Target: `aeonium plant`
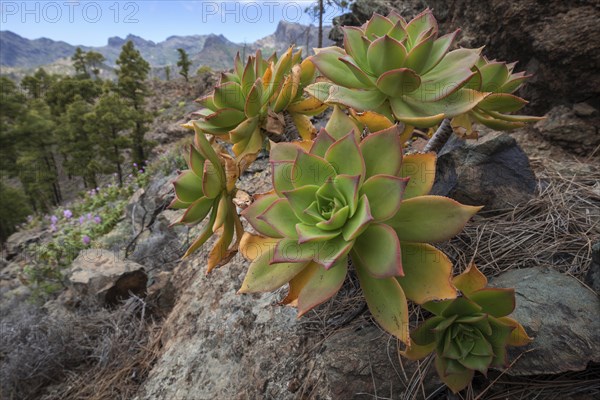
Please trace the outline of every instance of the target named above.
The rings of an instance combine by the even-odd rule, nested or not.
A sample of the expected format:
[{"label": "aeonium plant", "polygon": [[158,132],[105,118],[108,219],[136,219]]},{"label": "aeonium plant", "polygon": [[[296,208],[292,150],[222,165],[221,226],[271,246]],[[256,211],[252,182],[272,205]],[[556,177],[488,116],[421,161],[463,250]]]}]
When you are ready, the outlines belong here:
[{"label": "aeonium plant", "polygon": [[434,314],[410,334],[413,344],[403,355],[410,359],[419,359],[435,351],[435,367],[442,381],[455,393],[465,388],[471,381],[476,370],[485,375],[489,367],[505,367],[507,363],[506,346],[523,346],[531,341],[522,326],[515,320],[509,317],[515,306],[515,295],[513,289],[487,288],[487,279],[477,268],[475,264],[471,264],[464,272],[452,279],[453,284],[462,294],[455,299],[437,302],[427,302],[421,306]]},{"label": "aeonium plant", "polygon": [[341,111],[333,114],[326,128],[321,130],[314,141],[272,144],[270,158],[272,170],[273,190],[259,196],[242,214],[259,234],[245,233],[239,247],[243,255],[252,261],[241,288],[240,293],[273,291],[289,282],[289,292],[283,303],[297,306],[300,316],[335,295],[345,281],[350,259],[355,268],[368,306],[375,319],[382,327],[405,343],[409,343],[407,298],[419,304],[429,301],[456,298],[456,291],[450,280],[452,265],[446,255],[430,244],[446,240],[457,234],[480,207],[466,206],[445,197],[428,195],[434,180],[435,154],[404,155],[397,126],[373,133],[361,140],[352,120]]}]

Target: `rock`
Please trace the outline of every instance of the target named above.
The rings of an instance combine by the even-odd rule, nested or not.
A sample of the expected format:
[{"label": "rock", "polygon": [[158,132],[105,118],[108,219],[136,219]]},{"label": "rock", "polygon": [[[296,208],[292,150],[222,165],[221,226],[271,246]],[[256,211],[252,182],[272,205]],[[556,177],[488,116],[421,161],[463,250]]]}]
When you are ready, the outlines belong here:
[{"label": "rock", "polygon": [[5,252],[4,257],[7,261],[18,255],[30,244],[39,242],[42,238],[46,232],[46,231],[36,228],[37,229],[26,230],[17,232],[11,235],[7,240],[5,244]]},{"label": "rock", "polygon": [[146,300],[149,304],[155,305],[162,315],[167,315],[171,310],[175,304],[177,292],[175,286],[172,281],[172,273],[167,271],[162,271],[151,277]]},{"label": "rock", "polygon": [[530,337],[534,338],[533,342],[524,347],[509,348],[509,362],[517,360],[507,373],[513,375],[556,374],[560,372],[585,370],[589,362],[600,362],[600,321],[597,316],[600,309],[600,298],[574,278],[568,275],[560,273],[550,268],[529,268],[517,270],[511,270],[490,281],[490,286],[499,287],[514,288],[516,293],[516,308],[512,316],[523,325]]},{"label": "rock", "polygon": [[453,135],[439,153],[438,157],[435,182],[431,194],[448,196],[464,204],[485,206],[485,211],[511,208],[515,205],[530,200],[535,194],[537,186],[536,178],[530,166],[527,156],[512,137],[505,133],[495,132],[490,132],[483,135],[477,140],[463,140]]},{"label": "rock", "polygon": [[144,297],[146,293],[147,276],[142,265],[124,259],[121,253],[98,249],[83,250],[74,261],[70,269],[69,281],[74,291],[80,295],[94,297],[103,304],[114,305],[120,301],[133,295]]},{"label": "rock", "polygon": [[600,294],[600,242],[596,242],[592,247],[592,259],[588,271],[586,275],[586,282],[596,293]]},{"label": "rock", "polygon": [[540,121],[535,124],[537,131],[546,139],[554,143],[559,145],[563,148],[577,154],[584,155],[592,153],[600,144],[600,132],[597,130],[600,125],[600,117],[594,117],[594,114],[598,114],[594,108],[588,105],[582,105],[581,103],[574,106],[572,109],[565,106],[558,106],[554,108],[546,115],[546,119]]}]

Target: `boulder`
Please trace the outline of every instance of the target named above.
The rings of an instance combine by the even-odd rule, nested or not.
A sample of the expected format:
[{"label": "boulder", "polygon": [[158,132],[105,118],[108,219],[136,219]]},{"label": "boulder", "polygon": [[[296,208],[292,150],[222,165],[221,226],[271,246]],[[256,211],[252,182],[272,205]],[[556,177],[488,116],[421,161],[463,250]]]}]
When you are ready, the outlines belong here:
[{"label": "boulder", "polygon": [[39,242],[47,231],[37,228],[36,229],[26,230],[17,232],[11,235],[7,240],[4,247],[5,251],[4,257],[6,260],[10,260],[21,253],[28,245]]},{"label": "boulder", "polygon": [[600,242],[596,242],[592,247],[592,258],[586,277],[585,281],[596,293],[600,294]]},{"label": "boulder", "polygon": [[465,140],[453,135],[439,153],[438,157],[435,183],[430,194],[448,196],[464,204],[485,206],[484,211],[512,208],[516,204],[526,202],[535,196],[537,185],[536,178],[530,166],[528,158],[513,137],[505,133],[487,131],[477,140]]},{"label": "boulder", "polygon": [[543,267],[511,270],[491,280],[490,286],[499,287],[514,288],[516,295],[516,309],[511,316],[522,324],[533,341],[525,347],[509,348],[509,362],[515,362],[506,372],[511,375],[555,374],[570,371],[584,370],[590,362],[600,362],[600,320],[597,315],[600,310],[600,299],[598,295],[580,283],[577,279],[552,269]]},{"label": "boulder", "polygon": [[535,124],[536,129],[542,137],[551,142],[560,146],[564,149],[580,155],[591,154],[600,144],[600,132],[598,131],[600,124],[600,115],[596,109],[586,103],[578,103],[571,108],[564,106],[559,106],[555,107],[547,114],[545,119]]},{"label": "boulder", "polygon": [[147,276],[142,265],[125,259],[121,253],[98,249],[83,250],[72,263],[68,279],[74,291],[83,297],[91,297],[106,305],[114,305],[132,295],[144,297],[146,293]]}]

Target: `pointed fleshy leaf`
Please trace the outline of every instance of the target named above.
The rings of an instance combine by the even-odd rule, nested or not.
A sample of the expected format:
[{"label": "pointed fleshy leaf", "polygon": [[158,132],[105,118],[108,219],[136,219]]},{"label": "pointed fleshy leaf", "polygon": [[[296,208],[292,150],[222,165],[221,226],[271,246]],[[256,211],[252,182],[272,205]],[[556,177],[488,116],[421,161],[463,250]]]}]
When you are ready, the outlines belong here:
[{"label": "pointed fleshy leaf", "polygon": [[384,221],[396,215],[400,207],[406,185],[409,179],[396,177],[391,175],[376,175],[371,177],[365,182],[361,188],[361,193],[367,196],[372,215],[375,221],[379,222]]},{"label": "pointed fleshy leaf", "polygon": [[306,185],[315,185],[320,186],[328,179],[336,175],[336,172],[333,166],[323,158],[299,150],[292,168],[292,185],[297,188]]},{"label": "pointed fleshy leaf", "polygon": [[298,298],[298,318],[316,306],[328,300],[338,292],[342,285],[345,279],[347,271],[348,263],[347,257],[343,257],[334,265],[330,268],[326,269],[322,266],[314,262],[309,264],[301,273],[311,275],[307,278],[306,283],[300,292]]},{"label": "pointed fleshy leaf", "polygon": [[265,236],[275,238],[283,237],[281,234],[263,221],[257,218],[262,213],[276,201],[279,199],[278,194],[274,193],[266,193],[255,198],[254,202],[248,207],[242,211],[242,215],[256,231]]},{"label": "pointed fleshy leaf", "polygon": [[513,93],[518,89],[519,89],[524,82],[526,80],[530,77],[532,76],[528,75],[524,75],[522,76],[513,76],[498,89],[498,92],[505,93]]},{"label": "pointed fleshy leaf", "polygon": [[428,8],[416,16],[406,25],[405,29],[409,37],[414,44],[415,40],[424,33],[432,30],[437,33],[438,26],[434,16],[431,10]]},{"label": "pointed fleshy leaf", "polygon": [[168,208],[175,209],[185,209],[189,207],[192,203],[182,201],[176,197],[175,197],[171,203],[169,204]]},{"label": "pointed fleshy leaf", "polygon": [[489,92],[498,92],[501,86],[506,82],[509,77],[509,71],[506,63],[498,62],[490,62],[479,68],[482,78],[482,90]]},{"label": "pointed fleshy leaf", "polygon": [[296,224],[300,222],[293,211],[287,199],[280,198],[273,202],[264,212],[257,216],[257,219],[263,221],[285,237],[293,239],[299,239],[296,230]]},{"label": "pointed fleshy leaf", "polygon": [[217,207],[217,212],[215,221],[213,225],[212,230],[216,232],[218,228],[219,228],[225,224],[232,210],[233,206],[230,199],[226,196],[221,196],[218,201],[215,207]]},{"label": "pointed fleshy leaf", "polygon": [[234,129],[230,131],[230,137],[232,142],[236,143],[244,141],[248,141],[248,139],[254,132],[258,127],[259,120],[256,116],[255,118],[251,118],[247,119],[242,122]]},{"label": "pointed fleshy leaf", "polygon": [[177,198],[184,202],[192,203],[203,196],[202,185],[202,180],[191,170],[185,170],[178,176],[174,182],[173,182]]},{"label": "pointed fleshy leaf", "polygon": [[[310,97],[301,98],[293,103],[292,103],[286,108],[288,112],[293,113],[297,113],[309,116],[314,116],[320,114],[329,107],[314,96],[308,96]],[[328,91],[327,94],[328,97]]]},{"label": "pointed fleshy leaf", "polygon": [[421,359],[425,357],[435,350],[436,343],[432,342],[429,344],[424,346],[418,345],[413,342],[405,351],[400,350],[400,355],[410,360],[416,361]]},{"label": "pointed fleshy leaf", "polygon": [[376,109],[381,106],[386,99],[385,95],[377,89],[369,90],[350,89],[342,86],[332,86],[330,89],[329,96],[326,101],[327,103],[334,104],[339,104],[353,108],[358,111],[363,111]]},{"label": "pointed fleshy leaf", "polygon": [[522,325],[515,320],[509,317],[501,317],[497,319],[502,323],[512,328],[513,329],[507,341],[507,345],[512,346],[524,346],[530,343],[533,340],[528,335]]},{"label": "pointed fleshy leaf", "polygon": [[202,189],[206,197],[213,199],[221,194],[225,188],[224,182],[221,181],[218,173],[210,161],[207,160],[204,164],[204,170],[202,178]]},{"label": "pointed fleshy leaf", "polygon": [[297,129],[299,134],[302,139],[307,141],[311,140],[313,136],[316,132],[316,128],[313,125],[309,116],[301,114],[294,113],[290,113],[292,121]]},{"label": "pointed fleshy leaf", "polygon": [[408,314],[408,308],[405,296],[399,284],[395,278],[379,279],[373,278],[354,256],[352,259],[355,263],[358,277],[363,292],[369,309],[375,320],[381,327],[407,345],[410,344]]},{"label": "pointed fleshy leaf", "polygon": [[225,108],[229,107],[237,109],[243,112],[244,108],[244,93],[242,93],[242,87],[238,83],[232,82],[228,82],[215,88],[213,97],[214,99],[214,104],[219,108]]},{"label": "pointed fleshy leaf", "polygon": [[411,243],[403,242],[401,244],[402,264],[405,276],[397,278],[407,297],[411,300],[419,304],[435,300],[452,299],[456,297],[457,293],[451,282],[452,264],[446,255],[441,251],[430,245],[421,243]]},{"label": "pointed fleshy leaf", "polygon": [[344,33],[344,39],[343,43],[347,54],[353,58],[358,66],[364,70],[368,67],[367,56],[368,43],[363,38],[364,33],[363,30],[357,27],[349,26],[344,26],[342,29]]},{"label": "pointed fleshy leaf", "polygon": [[494,288],[485,288],[476,291],[469,294],[469,298],[481,306],[484,312],[496,317],[503,317],[512,313],[515,307],[515,298],[514,289]]},{"label": "pointed fleshy leaf", "polygon": [[326,130],[322,128],[319,133],[315,139],[313,144],[310,149],[309,153],[320,157],[324,157],[326,152],[329,148],[336,140],[331,136],[330,136]]},{"label": "pointed fleshy leaf", "polygon": [[359,194],[360,176],[356,176],[346,175],[342,174],[335,177],[333,181],[333,185],[340,194],[341,194],[345,201],[345,204],[349,206],[349,210],[350,216],[354,214],[356,210],[359,198]]},{"label": "pointed fleshy leaf", "polygon": [[411,338],[415,344],[422,346],[426,346],[436,342],[436,335],[434,330],[440,323],[444,321],[444,317],[436,316],[426,320],[417,327],[411,334]]},{"label": "pointed fleshy leaf", "polygon": [[353,59],[347,56],[342,56],[344,57],[340,57],[340,61],[345,64],[348,69],[355,77],[358,80],[367,88],[374,88],[375,84],[374,79],[368,75],[355,63]]},{"label": "pointed fleshy leaf", "polygon": [[193,145],[190,145],[190,152],[189,157],[188,164],[190,168],[198,177],[202,178],[203,173],[204,169],[204,165],[205,159]]},{"label": "pointed fleshy leaf", "polygon": [[378,89],[387,95],[393,97],[398,97],[415,91],[421,85],[421,79],[412,69],[405,68],[396,69],[390,70],[382,74],[377,80],[376,84]]},{"label": "pointed fleshy leaf", "polygon": [[201,131],[195,121],[194,123],[195,135],[194,142],[197,148],[200,152],[204,158],[208,159],[212,163],[220,177],[220,180],[224,182],[226,181],[225,173],[221,165],[220,159],[207,139],[205,134]]},{"label": "pointed fleshy leaf", "polygon": [[454,286],[467,296],[471,295],[473,292],[477,291],[486,287],[488,282],[486,277],[478,270],[475,264],[471,262],[465,271],[459,275],[455,276],[452,280]]},{"label": "pointed fleshy leaf", "polygon": [[314,97],[321,102],[325,102],[329,96],[329,92],[332,86],[337,86],[332,83],[327,81],[321,81],[323,82],[318,82],[307,86],[304,90],[305,92]]},{"label": "pointed fleshy leaf", "polygon": [[402,267],[401,250],[400,243],[393,229],[386,225],[377,223],[371,223],[363,233],[357,237],[352,250],[353,259],[358,259],[362,268],[374,277],[379,279],[404,275]]},{"label": "pointed fleshy leaf", "polygon": [[356,211],[345,224],[342,229],[342,232],[344,239],[350,241],[360,236],[373,220],[368,198],[364,194],[358,202]]},{"label": "pointed fleshy leaf", "polygon": [[271,142],[271,147],[269,155],[269,160],[274,162],[285,161],[289,161],[293,162],[297,156],[299,147],[296,142],[283,142],[277,143]]},{"label": "pointed fleshy leaf", "polygon": [[287,283],[302,271],[308,262],[292,263],[282,263],[270,264],[269,253],[263,253],[253,261],[250,265],[241,287],[238,293],[250,293],[274,291]]},{"label": "pointed fleshy leaf", "polygon": [[451,304],[453,300],[443,300],[439,301],[431,301],[420,305],[426,310],[438,316],[442,315],[443,311]]},{"label": "pointed fleshy leaf", "polygon": [[293,161],[279,161],[281,162],[270,161],[271,166],[273,186],[276,192],[281,196],[283,196],[283,192],[293,190],[294,188],[294,177],[293,173],[294,163]]},{"label": "pointed fleshy leaf", "polygon": [[235,227],[233,214],[227,213],[225,222],[222,224],[223,228],[221,232],[221,235],[209,253],[207,259],[207,274],[211,272],[215,268],[220,265],[230,252],[229,247],[232,241]]},{"label": "pointed fleshy leaf", "polygon": [[190,224],[195,224],[200,222],[204,219],[211,209],[214,203],[214,199],[205,197],[201,197],[201,198],[192,203],[186,211],[180,221],[181,223]]},{"label": "pointed fleshy leaf", "polygon": [[437,158],[435,153],[415,153],[403,157],[402,164],[399,175],[406,178],[410,178],[403,195],[403,199],[406,200],[414,197],[427,195],[431,190],[435,179],[436,165]]},{"label": "pointed fleshy leaf", "polygon": [[379,37],[385,35],[394,25],[389,19],[377,13],[374,13],[371,18],[366,24],[365,31],[365,35],[370,39],[374,37]]},{"label": "pointed fleshy leaf", "polygon": [[429,71],[439,63],[447,53],[455,39],[456,36],[460,30],[457,30],[453,32],[445,35],[435,40],[432,47],[429,55],[425,64],[422,68],[422,72],[426,73]]},{"label": "pointed fleshy leaf", "polygon": [[443,382],[451,389],[453,393],[457,393],[465,388],[470,384],[472,380],[474,375],[474,371],[466,368],[462,371],[451,374],[447,374],[446,371],[447,367],[446,367],[444,359],[438,355],[435,360],[435,364],[437,372]]},{"label": "pointed fleshy leaf", "polygon": [[469,316],[473,314],[480,313],[482,312],[482,307],[465,297],[460,297],[453,300],[444,310],[442,314],[446,319],[452,316]]},{"label": "pointed fleshy leaf", "polygon": [[296,226],[298,237],[298,243],[302,244],[303,243],[309,242],[326,241],[334,238],[342,233],[339,230],[335,231],[327,231],[320,229],[315,226],[302,223],[298,223]]},{"label": "pointed fleshy leaf", "polygon": [[412,70],[418,74],[423,73],[425,65],[427,64],[431,51],[433,47],[434,37],[430,37],[427,39],[422,41],[415,46],[410,50],[406,56],[404,61],[403,66]]},{"label": "pointed fleshy leaf", "polygon": [[307,214],[305,211],[315,200],[316,193],[319,187],[315,185],[306,185],[295,189],[282,192],[282,193],[287,199],[293,211],[299,220],[303,221],[304,223],[313,224],[318,221],[313,217]]},{"label": "pointed fleshy leaf", "polygon": [[487,338],[493,349],[494,357],[491,363],[491,367],[498,367],[503,368],[507,367],[507,355],[506,346],[513,328],[513,327],[506,325],[495,318],[491,317],[488,319],[493,333]]},{"label": "pointed fleshy leaf", "polygon": [[206,122],[215,126],[223,128],[235,126],[244,120],[245,116],[243,112],[234,108],[223,108],[218,110],[212,114],[205,117]]},{"label": "pointed fleshy leaf", "polygon": [[215,111],[220,107],[218,107],[214,104],[214,100],[213,93],[206,95],[195,100],[193,101],[209,109],[210,110]]},{"label": "pointed fleshy leaf", "polygon": [[369,65],[375,77],[378,77],[388,71],[397,69],[404,66],[404,62],[407,56],[407,51],[403,44],[396,40],[386,35],[373,41],[370,45],[367,51],[367,54]]},{"label": "pointed fleshy leaf", "polygon": [[466,223],[481,207],[467,206],[445,197],[428,195],[416,197],[403,201],[398,213],[385,222],[395,229],[401,241],[434,243],[448,240],[460,232]]},{"label": "pointed fleshy leaf", "polygon": [[263,86],[262,81],[259,77],[251,88],[246,98],[245,103],[244,110],[247,117],[250,118],[257,116],[260,112],[264,104],[263,97]]},{"label": "pointed fleshy leaf", "polygon": [[391,121],[385,116],[372,111],[358,112],[352,109],[350,109],[353,118],[357,120],[361,124],[366,126],[370,132],[376,132],[390,128],[395,124]]},{"label": "pointed fleshy leaf", "polygon": [[[297,82],[294,82],[293,76],[291,74],[286,77],[282,86],[276,98],[275,102],[272,106],[274,112],[278,113],[284,110],[287,105],[289,104],[292,99],[294,84],[296,84],[297,89]],[[299,79],[299,76],[296,77]]]},{"label": "pointed fleshy leaf", "polygon": [[214,233],[212,227],[216,218],[217,211],[215,207],[213,207],[209,220],[203,227],[199,235],[192,244],[186,251],[186,252],[182,258],[183,259],[187,258],[203,245]]},{"label": "pointed fleshy leaf", "polygon": [[509,112],[514,112],[519,110],[525,106],[528,102],[522,98],[506,93],[492,93],[480,102],[477,107],[485,111],[494,111],[502,113]]},{"label": "pointed fleshy leaf", "polygon": [[339,58],[344,55],[336,51],[323,51],[311,57],[311,60],[322,74],[334,83],[341,86],[351,88],[360,88],[365,89],[370,86],[357,79],[354,74],[350,71],[347,65],[340,60]]},{"label": "pointed fleshy leaf", "polygon": [[363,178],[365,174],[365,164],[362,156],[355,136],[352,131],[345,136],[337,141],[328,148],[324,158],[331,164],[338,174],[344,174],[354,176],[359,176]]},{"label": "pointed fleshy leaf", "polygon": [[394,26],[387,34],[387,35],[396,40],[402,43],[407,38],[407,34],[405,28],[406,24],[407,23],[401,20],[397,20],[399,21],[396,21]]},{"label": "pointed fleshy leaf", "polygon": [[402,144],[399,138],[399,133],[398,126],[396,125],[388,129],[368,135],[360,144],[360,148],[364,158],[366,171],[365,179],[380,174],[397,176],[401,167],[402,159]]},{"label": "pointed fleshy leaf", "polygon": [[350,209],[349,206],[345,206],[334,212],[328,220],[319,222],[316,225],[317,228],[329,231],[337,230],[336,231],[346,224],[350,213]]},{"label": "pointed fleshy leaf", "polygon": [[239,243],[239,248],[240,252],[244,258],[250,261],[253,261],[264,253],[268,253],[271,259],[276,245],[280,239],[276,239],[253,234],[245,231]]},{"label": "pointed fleshy leaf", "polygon": [[[246,64],[242,75],[241,82],[241,87],[244,93],[244,94],[248,94],[255,81],[259,76],[256,76],[256,72],[254,59],[252,57],[248,57],[248,60]],[[255,61],[260,62],[260,59]]]},{"label": "pointed fleshy leaf", "polygon": [[338,140],[346,136],[352,131],[354,131],[358,141],[362,132],[362,131],[356,123],[342,111],[340,107],[334,105],[332,114],[327,123],[325,127],[326,132],[333,138],[336,140]]},{"label": "pointed fleshy leaf", "polygon": [[340,235],[331,240],[323,242],[308,242],[299,244],[297,240],[283,239],[278,243],[275,249],[272,262],[276,263],[283,262],[293,262],[314,261],[322,265],[327,269],[333,266],[343,257],[347,255],[354,242],[346,242]]}]

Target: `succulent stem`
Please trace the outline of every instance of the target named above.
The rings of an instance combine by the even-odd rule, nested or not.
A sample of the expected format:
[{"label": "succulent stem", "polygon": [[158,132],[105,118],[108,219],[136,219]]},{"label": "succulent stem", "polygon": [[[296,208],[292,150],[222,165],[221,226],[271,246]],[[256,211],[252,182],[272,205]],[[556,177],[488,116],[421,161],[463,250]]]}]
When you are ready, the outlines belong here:
[{"label": "succulent stem", "polygon": [[422,152],[423,153],[433,152],[438,153],[452,135],[453,131],[450,120],[451,119],[445,118],[440,125],[437,130],[431,138],[427,143]]}]

